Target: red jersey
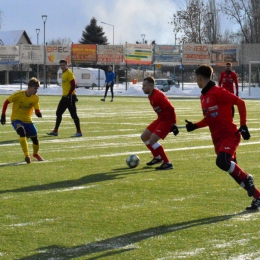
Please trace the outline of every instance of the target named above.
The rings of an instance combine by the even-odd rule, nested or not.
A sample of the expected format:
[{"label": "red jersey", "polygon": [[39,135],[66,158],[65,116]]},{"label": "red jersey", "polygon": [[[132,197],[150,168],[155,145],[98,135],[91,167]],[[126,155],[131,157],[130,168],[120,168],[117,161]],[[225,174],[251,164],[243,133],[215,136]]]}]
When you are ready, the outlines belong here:
[{"label": "red jersey", "polygon": [[154,89],[151,96],[148,95],[148,100],[149,98],[150,103],[154,110],[157,114],[159,119],[165,121],[163,120],[168,120],[175,124],[177,123],[176,119],[176,115],[175,110],[172,104],[169,100],[164,93],[157,89]]},{"label": "red jersey", "polygon": [[237,95],[238,91],[238,83],[237,74],[233,71],[228,71],[230,72],[224,71],[223,71],[220,76],[218,84],[219,86],[224,88],[228,90],[230,92],[234,94],[234,84],[235,82],[236,92]]},{"label": "red jersey", "polygon": [[220,87],[215,85],[214,81],[210,81],[207,86],[203,89],[200,97],[202,110],[203,112],[205,125],[208,125],[212,136],[213,141],[216,139],[224,137],[228,134],[237,132],[237,126],[233,121],[231,107],[237,102],[239,98],[235,95]]}]

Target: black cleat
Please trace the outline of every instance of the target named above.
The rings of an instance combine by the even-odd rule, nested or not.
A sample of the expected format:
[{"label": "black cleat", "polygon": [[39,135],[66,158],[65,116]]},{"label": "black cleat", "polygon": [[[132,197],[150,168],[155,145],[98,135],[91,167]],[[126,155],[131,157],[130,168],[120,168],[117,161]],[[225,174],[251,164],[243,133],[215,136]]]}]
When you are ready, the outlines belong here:
[{"label": "black cleat", "polygon": [[162,159],[160,158],[154,158],[149,162],[145,164],[149,166],[156,164],[163,162],[162,161]]},{"label": "black cleat", "polygon": [[172,163],[168,162],[169,163],[165,163],[161,164],[161,166],[154,168],[157,170],[168,170],[173,169],[173,167]]},{"label": "black cleat", "polygon": [[252,197],[254,194],[255,189],[253,176],[249,174],[248,173],[247,179],[244,181],[243,182],[245,186],[244,188],[246,189],[249,197]]},{"label": "black cleat", "polygon": [[258,208],[260,205],[260,198],[254,198],[252,201],[251,206],[247,207],[246,206],[246,210],[258,210]]}]

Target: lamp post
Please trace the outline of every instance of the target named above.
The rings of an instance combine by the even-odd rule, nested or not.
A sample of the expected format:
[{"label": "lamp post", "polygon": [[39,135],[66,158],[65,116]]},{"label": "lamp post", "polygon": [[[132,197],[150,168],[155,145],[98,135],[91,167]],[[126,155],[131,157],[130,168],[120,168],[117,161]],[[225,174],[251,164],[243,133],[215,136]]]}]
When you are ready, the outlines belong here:
[{"label": "lamp post", "polygon": [[141,36],[143,40],[143,45],[145,42],[145,34],[141,34]]},{"label": "lamp post", "polygon": [[[39,43],[39,35],[40,29],[36,29],[37,37],[37,46]],[[37,62],[37,78],[39,81],[39,65]]]},{"label": "lamp post", "polygon": [[44,88],[46,87],[47,89],[46,78],[46,50],[45,35],[45,23],[47,19],[47,15],[42,15],[42,19],[44,24],[44,85],[43,89]]},{"label": "lamp post", "polygon": [[[114,25],[108,23],[102,22],[100,23],[102,23],[113,27],[113,44],[114,46]],[[115,66],[113,63],[113,72],[115,72]]]},{"label": "lamp post", "polygon": [[209,12],[208,15],[210,15],[210,21],[209,19],[210,23],[210,40],[212,45],[211,52],[211,63],[213,63],[213,42],[214,44],[213,35],[214,37],[213,33],[214,35],[213,29],[213,25],[212,21],[213,17],[213,13],[211,12]]}]

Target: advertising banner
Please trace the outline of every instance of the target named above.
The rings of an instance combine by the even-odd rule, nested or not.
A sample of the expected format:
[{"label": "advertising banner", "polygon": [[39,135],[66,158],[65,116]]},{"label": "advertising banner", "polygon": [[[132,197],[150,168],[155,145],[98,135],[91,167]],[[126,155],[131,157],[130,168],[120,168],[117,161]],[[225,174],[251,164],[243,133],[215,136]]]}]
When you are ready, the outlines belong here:
[{"label": "advertising banner", "polygon": [[117,65],[121,64],[123,61],[123,45],[98,45],[97,48],[97,64],[102,64],[113,65],[111,64]]},{"label": "advertising banner", "polygon": [[46,65],[59,65],[59,61],[63,59],[66,60],[68,65],[71,63],[70,56],[70,46],[68,45],[47,45],[46,48]]},{"label": "advertising banner", "polygon": [[210,64],[211,60],[210,61],[211,46],[206,44],[205,45],[197,44],[184,44],[183,47],[183,51],[182,64],[185,65],[193,65]]},{"label": "advertising banner", "polygon": [[27,64],[43,64],[44,62],[44,46],[42,45],[35,45],[25,44],[21,44],[20,47],[20,63]]},{"label": "advertising banner", "polygon": [[220,44],[218,45],[212,45],[212,63],[218,66],[224,66],[227,62],[231,62],[233,66],[238,66],[239,64],[239,47],[238,45],[230,44]]},{"label": "advertising banner", "polygon": [[128,42],[125,46],[125,63],[129,64],[144,65],[151,65],[152,63],[152,45],[142,44],[128,44]]},{"label": "advertising banner", "polygon": [[0,46],[0,64],[11,65],[15,65],[19,64],[19,46]]},{"label": "advertising banner", "polygon": [[72,57],[72,62],[75,63],[96,63],[97,59],[97,55],[96,54],[97,50],[97,46],[94,44],[72,44],[72,51],[71,49]]},{"label": "advertising banner", "polygon": [[171,65],[179,65],[181,62],[181,45],[155,45],[154,52],[153,62],[154,64]]}]

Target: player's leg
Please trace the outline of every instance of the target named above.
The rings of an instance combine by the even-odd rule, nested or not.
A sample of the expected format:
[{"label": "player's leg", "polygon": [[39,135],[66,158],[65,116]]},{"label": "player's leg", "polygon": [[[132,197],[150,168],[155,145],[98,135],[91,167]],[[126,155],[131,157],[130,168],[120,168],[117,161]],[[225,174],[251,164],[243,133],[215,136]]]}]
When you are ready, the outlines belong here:
[{"label": "player's leg", "polygon": [[149,150],[150,150],[153,156],[153,159],[149,162],[147,164],[148,166],[163,162],[162,161],[161,157],[158,153],[158,149],[157,152],[152,146],[150,142],[150,140],[152,133],[156,128],[158,124],[158,120],[155,120],[147,127],[141,135],[141,139]]},{"label": "player's leg", "polygon": [[71,117],[74,121],[74,123],[76,127],[76,134],[73,136],[77,137],[81,137],[82,135],[81,129],[80,126],[80,120],[77,114],[76,102],[75,97],[77,97],[73,95],[72,98],[72,102],[68,107],[68,109],[70,113]]},{"label": "player's leg", "polygon": [[112,98],[110,102],[113,102],[114,96],[114,91],[113,90],[114,84],[112,84],[110,88],[111,92],[111,96]]},{"label": "player's leg", "polygon": [[62,116],[64,112],[65,112],[68,107],[68,103],[67,98],[62,97],[58,105],[56,112],[56,121],[55,125],[54,130],[49,133],[47,133],[48,135],[57,136],[58,136],[58,131],[60,124],[62,120]]},{"label": "player's leg", "polygon": [[31,161],[29,154],[27,138],[26,137],[26,132],[24,128],[23,123],[20,121],[13,121],[12,124],[13,127],[19,136],[19,140],[20,144],[21,147],[25,157],[25,161],[28,163],[32,162]]},{"label": "player's leg", "polygon": [[106,87],[104,96],[103,100],[102,98],[101,101],[105,101],[109,87],[107,82],[106,84]]}]

